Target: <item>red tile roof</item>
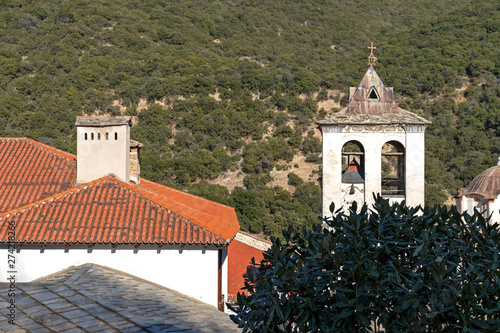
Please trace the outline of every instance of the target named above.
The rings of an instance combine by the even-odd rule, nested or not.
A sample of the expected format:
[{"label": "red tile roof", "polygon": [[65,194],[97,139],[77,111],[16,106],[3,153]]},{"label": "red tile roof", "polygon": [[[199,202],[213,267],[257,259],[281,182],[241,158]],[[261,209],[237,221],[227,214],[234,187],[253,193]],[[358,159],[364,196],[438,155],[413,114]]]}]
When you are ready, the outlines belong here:
[{"label": "red tile roof", "polygon": [[[4,221],[14,222],[16,230],[17,243],[54,244],[60,243],[69,244],[221,244],[225,244],[224,239],[204,229],[188,220],[145,197],[125,184],[111,177],[107,177],[78,186],[54,196],[4,214],[0,219],[0,223]],[[8,223],[2,223],[0,234],[6,234]]]},{"label": "red tile roof", "polygon": [[168,207],[171,211],[181,215],[187,219],[195,221],[197,225],[219,236],[228,243],[235,236],[239,229],[239,225],[234,208],[213,202],[194,195],[171,188],[143,179],[140,185],[129,184],[139,193],[145,196],[149,196],[150,200],[154,201],[161,205]]},{"label": "red tile roof", "polygon": [[228,264],[228,302],[232,302],[236,301],[236,296],[238,292],[243,293],[244,279],[247,273],[247,267],[251,265],[252,256],[255,260],[256,265],[263,259],[263,251],[249,245],[243,243],[237,240],[233,240],[228,248],[228,255],[229,259]]},{"label": "red tile roof", "polygon": [[27,139],[0,139],[1,154],[0,173],[5,178],[0,178],[0,193],[4,202],[0,217],[0,243],[6,243],[7,225],[4,221],[15,222],[16,228],[16,238],[18,243],[52,244],[57,243],[71,244],[75,243],[84,244],[108,243],[119,244],[181,244],[228,245],[239,229],[239,224],[233,208],[201,198],[143,179],[140,185],[123,183],[110,176],[72,188],[76,177],[76,156]]},{"label": "red tile roof", "polygon": [[65,190],[73,186],[75,181],[76,173],[76,156],[62,151],[41,143],[25,138],[0,138],[0,213],[17,208]]}]

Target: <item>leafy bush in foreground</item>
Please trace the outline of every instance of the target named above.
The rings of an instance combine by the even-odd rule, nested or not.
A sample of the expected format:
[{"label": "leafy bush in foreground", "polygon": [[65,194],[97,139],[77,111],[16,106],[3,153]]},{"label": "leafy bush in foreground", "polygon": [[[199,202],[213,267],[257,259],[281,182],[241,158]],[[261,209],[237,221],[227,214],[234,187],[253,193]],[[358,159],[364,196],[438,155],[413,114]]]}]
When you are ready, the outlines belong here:
[{"label": "leafy bush in foreground", "polygon": [[266,252],[257,270],[253,281],[247,280],[245,288],[249,294],[238,295],[236,315],[232,317],[246,332],[468,332],[500,332],[500,268],[499,264],[500,236],[497,224],[492,225],[476,211],[472,216],[458,213],[455,207],[409,208],[401,204],[389,205],[387,201],[379,198],[370,213],[365,205],[358,213],[355,204],[347,216],[337,211],[326,223],[330,230],[318,225],[315,230],[292,231],[284,232],[285,242],[274,238],[272,248]]}]

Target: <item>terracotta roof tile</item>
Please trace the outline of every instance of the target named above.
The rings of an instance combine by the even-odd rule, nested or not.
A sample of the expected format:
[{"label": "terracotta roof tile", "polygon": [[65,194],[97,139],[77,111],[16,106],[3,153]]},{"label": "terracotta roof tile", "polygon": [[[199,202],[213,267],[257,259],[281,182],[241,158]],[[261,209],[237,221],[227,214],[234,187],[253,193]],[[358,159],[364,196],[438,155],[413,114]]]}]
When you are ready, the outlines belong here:
[{"label": "terracotta roof tile", "polygon": [[236,300],[236,296],[238,292],[243,293],[244,279],[247,273],[247,267],[251,265],[251,261],[252,257],[255,258],[255,262],[258,263],[263,259],[263,251],[252,246],[243,243],[235,239],[231,243],[228,248],[228,255],[229,259],[228,264],[228,301],[232,302]]},{"label": "terracotta roof tile", "polygon": [[23,138],[16,139],[12,138],[0,138],[0,213],[17,208],[65,190],[74,185],[76,174],[76,157],[73,155],[29,139]]},{"label": "terracotta roof tile", "polygon": [[[34,203],[21,209],[5,213],[0,217],[0,221],[8,220],[15,222],[17,242],[22,243],[51,244],[62,243],[93,244],[97,243],[134,244],[215,244],[224,245],[225,241],[221,237],[198,226],[164,207],[156,205],[136,191],[131,190],[122,183],[112,177],[106,177],[94,182],[78,186],[51,198]],[[3,222],[0,231],[1,239],[5,240],[5,236],[7,224]],[[118,198],[126,200],[120,205],[116,204]]]},{"label": "terracotta roof tile", "polygon": [[[107,177],[75,187],[76,169],[76,156],[28,139],[0,138],[0,221],[8,219],[16,222],[16,235],[19,242],[34,243],[107,243],[202,244],[227,245],[240,229],[234,208],[229,207],[143,179],[140,185],[123,183],[111,177]],[[0,242],[7,240],[5,227],[0,227]]]},{"label": "terracotta roof tile", "polygon": [[193,222],[210,232],[216,234],[224,240],[231,240],[240,228],[234,208],[217,203],[174,189],[146,180],[141,180],[141,185],[129,184],[124,184],[162,206],[167,207],[173,212],[178,214]]}]

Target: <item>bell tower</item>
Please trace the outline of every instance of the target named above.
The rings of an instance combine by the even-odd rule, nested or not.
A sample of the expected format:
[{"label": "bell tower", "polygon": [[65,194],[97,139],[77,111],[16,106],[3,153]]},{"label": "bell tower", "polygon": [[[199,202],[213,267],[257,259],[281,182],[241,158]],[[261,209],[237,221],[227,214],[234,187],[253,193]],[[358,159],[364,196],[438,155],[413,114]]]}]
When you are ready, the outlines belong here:
[{"label": "bell tower", "polygon": [[424,157],[425,153],[424,132],[430,121],[401,108],[395,103],[392,87],[386,87],[373,68],[374,60],[369,58],[369,67],[358,87],[350,87],[349,102],[346,108],[318,122],[323,138],[323,216],[330,215],[329,206],[333,202],[336,208],[343,207],[347,209],[355,200],[359,206],[364,203],[373,204],[373,194],[379,194],[393,202],[406,201],[408,206],[424,205]]}]

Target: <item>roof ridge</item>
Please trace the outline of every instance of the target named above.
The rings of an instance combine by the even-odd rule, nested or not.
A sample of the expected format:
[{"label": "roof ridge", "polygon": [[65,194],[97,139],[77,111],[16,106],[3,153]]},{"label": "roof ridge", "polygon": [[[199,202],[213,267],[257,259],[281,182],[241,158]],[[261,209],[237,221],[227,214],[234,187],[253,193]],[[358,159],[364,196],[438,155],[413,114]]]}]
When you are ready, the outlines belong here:
[{"label": "roof ridge", "polygon": [[[197,196],[160,184],[148,180],[145,184],[140,184],[147,186],[157,186],[173,192],[182,196],[186,196],[195,200],[194,205],[186,204],[184,200],[180,201],[173,200],[163,194],[157,193],[154,187],[149,189],[139,185],[135,185],[139,191],[143,191],[161,199],[162,200],[167,200],[177,206],[179,210],[168,208],[173,212],[181,216],[186,216],[191,219],[196,219],[197,215],[202,214],[210,217],[209,221],[206,219],[199,224],[197,223],[198,226],[214,235],[220,235],[221,230],[221,225],[214,226],[213,221],[219,221],[231,228],[236,228],[233,233],[221,237],[225,243],[229,243],[231,239],[233,239],[240,227],[238,222],[235,223],[231,216],[236,217],[236,213],[234,208]],[[199,208],[199,202],[217,206],[222,210],[220,215]]]},{"label": "roof ridge", "polygon": [[[177,215],[181,218],[186,222],[214,236],[215,238],[220,240],[225,243],[224,239],[206,228],[195,223],[183,216],[180,212],[176,212],[174,209],[168,208],[163,205],[158,198],[169,201],[174,203],[179,204],[179,203],[170,199],[166,197],[161,196],[155,193],[145,189],[139,187],[138,185],[126,183],[119,180],[111,175],[112,176],[108,176],[110,181],[113,181],[117,184],[124,187],[130,191],[146,200],[151,202],[165,210],[173,213]],[[137,189],[147,192],[148,194],[147,196],[143,194],[138,192]],[[189,206],[182,204],[181,206],[193,208]],[[201,199],[208,200],[203,198]]]},{"label": "roof ridge", "polygon": [[0,214],[0,218],[7,217],[10,215],[22,212],[26,210],[44,203],[49,202],[59,197],[62,197],[74,192],[81,190],[83,188],[92,186],[96,184],[107,180],[113,176],[109,175],[90,182],[76,186],[61,192],[59,192],[53,195],[39,200],[24,206],[13,209],[4,213]]},{"label": "roof ridge", "polygon": [[64,283],[69,285],[71,284],[75,284],[77,280],[85,274],[93,265],[92,263],[87,263],[80,266],[79,265],[79,269],[74,272]]}]

